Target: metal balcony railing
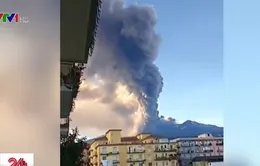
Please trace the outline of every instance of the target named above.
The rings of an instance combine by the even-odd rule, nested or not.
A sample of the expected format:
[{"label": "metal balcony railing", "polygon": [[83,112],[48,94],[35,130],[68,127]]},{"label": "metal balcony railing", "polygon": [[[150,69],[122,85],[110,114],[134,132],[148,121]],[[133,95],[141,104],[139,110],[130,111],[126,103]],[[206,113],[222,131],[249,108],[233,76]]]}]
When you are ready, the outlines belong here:
[{"label": "metal balcony railing", "polygon": [[154,152],[177,152],[177,149],[173,148],[155,148]]},{"label": "metal balcony railing", "polygon": [[130,163],[141,162],[145,162],[147,160],[143,159],[134,159],[130,158],[126,160],[128,161],[126,162]]},{"label": "metal balcony railing", "polygon": [[135,150],[131,151],[131,150],[126,152],[129,154],[140,153],[145,153],[145,150]]},{"label": "metal balcony railing", "polygon": [[119,164],[121,162],[118,160],[114,160],[113,159],[112,164]]},{"label": "metal balcony railing", "polygon": [[155,157],[155,159],[153,160],[158,161],[169,160],[167,161],[176,160],[177,160],[177,157],[172,155],[173,156],[165,156],[157,157],[159,156]]},{"label": "metal balcony railing", "polygon": [[115,151],[111,152],[101,152],[100,155],[115,155],[119,154],[119,151]]}]

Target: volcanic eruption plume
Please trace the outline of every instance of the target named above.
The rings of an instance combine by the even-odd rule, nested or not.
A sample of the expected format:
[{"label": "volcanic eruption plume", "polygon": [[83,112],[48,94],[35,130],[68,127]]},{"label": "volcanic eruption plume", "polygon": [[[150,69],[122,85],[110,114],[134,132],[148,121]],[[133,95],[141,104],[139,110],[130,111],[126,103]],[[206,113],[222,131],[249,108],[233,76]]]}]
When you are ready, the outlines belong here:
[{"label": "volcanic eruption plume", "polygon": [[171,118],[166,119],[163,117],[159,117],[158,106],[157,101],[163,86],[163,79],[158,68],[154,63],[155,59],[157,58],[160,41],[159,35],[155,32],[156,18],[155,9],[151,6],[143,6],[135,4],[125,7],[123,0],[105,0],[102,5],[102,9],[93,56],[87,65],[84,77],[86,79],[82,84],[78,100],[76,104],[76,109],[72,117],[74,123],[79,126],[84,126],[88,128],[105,129],[114,127],[121,128],[129,134],[133,134],[142,131],[157,134],[161,134],[163,128],[169,131],[176,127],[175,119]]}]

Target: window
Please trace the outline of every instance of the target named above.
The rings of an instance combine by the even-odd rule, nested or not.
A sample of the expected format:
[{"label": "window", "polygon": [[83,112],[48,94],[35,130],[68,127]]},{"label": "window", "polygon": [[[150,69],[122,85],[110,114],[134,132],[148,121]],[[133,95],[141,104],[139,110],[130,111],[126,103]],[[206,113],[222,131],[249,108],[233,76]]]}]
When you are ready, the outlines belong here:
[{"label": "window", "polygon": [[139,166],[143,166],[143,164],[141,163],[139,163]]},{"label": "window", "polygon": [[107,157],[106,156],[102,156],[102,160],[107,160]]},{"label": "window", "polygon": [[133,159],[133,155],[131,153],[129,156],[130,159]]},{"label": "window", "polygon": [[113,155],[112,158],[113,161],[117,161],[118,159],[117,155]]},{"label": "window", "polygon": [[106,147],[102,147],[101,151],[102,153],[106,153],[107,151]]},{"label": "window", "polygon": [[168,165],[168,162],[166,162],[166,165]]},{"label": "window", "polygon": [[117,147],[113,147],[113,151],[114,153],[118,152]]},{"label": "window", "polygon": [[142,159],[142,154],[139,154],[139,159]]}]

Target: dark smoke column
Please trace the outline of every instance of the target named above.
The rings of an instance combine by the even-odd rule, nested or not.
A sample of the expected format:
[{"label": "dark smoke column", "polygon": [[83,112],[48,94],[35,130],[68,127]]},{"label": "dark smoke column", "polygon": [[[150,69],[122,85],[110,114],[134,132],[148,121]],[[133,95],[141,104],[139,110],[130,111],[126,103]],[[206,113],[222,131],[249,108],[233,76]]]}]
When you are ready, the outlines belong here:
[{"label": "dark smoke column", "polygon": [[96,46],[92,62],[88,70],[89,74],[97,73],[110,82],[121,82],[129,87],[129,89],[139,97],[139,101],[145,106],[145,114],[147,119],[144,125],[139,129],[148,132],[152,132],[155,128],[156,122],[159,118],[157,109],[158,105],[157,102],[160,92],[162,91],[163,81],[162,77],[157,67],[154,62],[157,56],[160,42],[160,37],[155,33],[156,17],[154,7],[148,6],[132,5],[124,8],[124,1],[120,0],[105,0],[102,5],[102,10]]}]

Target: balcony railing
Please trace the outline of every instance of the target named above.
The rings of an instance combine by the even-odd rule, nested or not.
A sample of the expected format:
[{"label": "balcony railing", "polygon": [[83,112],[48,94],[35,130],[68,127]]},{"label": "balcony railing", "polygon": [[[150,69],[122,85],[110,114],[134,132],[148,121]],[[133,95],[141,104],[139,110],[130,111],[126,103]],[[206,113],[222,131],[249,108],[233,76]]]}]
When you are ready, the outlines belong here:
[{"label": "balcony railing", "polygon": [[119,153],[119,151],[114,152],[116,151],[112,152],[101,152],[100,155],[118,155]]},{"label": "balcony railing", "polygon": [[[122,144],[120,145],[137,145],[137,143],[135,142],[120,142],[122,143],[117,143],[118,145]],[[108,145],[111,143],[105,142],[101,142],[103,143],[99,143],[99,145]],[[138,143],[139,145],[143,145],[148,144],[149,145],[152,143],[146,142],[148,143],[144,142],[142,143]]]},{"label": "balcony railing", "polygon": [[84,70],[84,66],[80,65],[72,65],[66,69],[68,70],[67,72],[64,68],[64,71],[60,73],[60,83],[61,87],[63,85],[67,88],[73,90],[78,90],[78,87],[81,82],[80,82],[82,74],[83,74],[82,71]]},{"label": "balcony railing", "polygon": [[138,162],[145,162],[147,160],[143,159],[132,159],[131,158],[127,159],[128,164],[129,163]]},{"label": "balcony railing", "polygon": [[112,164],[119,164],[121,162],[118,160],[114,160],[113,159]]},{"label": "balcony railing", "polygon": [[65,124],[60,124],[60,128],[69,128],[69,123],[63,123]]},{"label": "balcony railing", "polygon": [[129,154],[140,153],[145,153],[145,150],[140,150],[136,151],[138,150],[132,150],[134,151],[130,151],[126,152]]},{"label": "balcony railing", "polygon": [[153,151],[156,152],[177,152],[177,149],[173,148],[167,149],[168,148],[159,149],[161,148],[157,148]]},{"label": "balcony railing", "polygon": [[155,157],[155,161],[161,161],[166,160],[170,161],[173,160],[177,160],[177,157],[174,155],[168,155],[170,156],[165,156],[157,157],[159,156]]},{"label": "balcony railing", "polygon": [[223,146],[223,142],[219,142],[221,143],[216,143],[217,146]]},{"label": "balcony railing", "polygon": [[217,152],[219,153],[223,153],[223,149],[218,149]]},{"label": "balcony railing", "polygon": [[69,117],[67,118],[61,118],[60,120],[60,124],[66,124],[70,122],[71,120]]}]

